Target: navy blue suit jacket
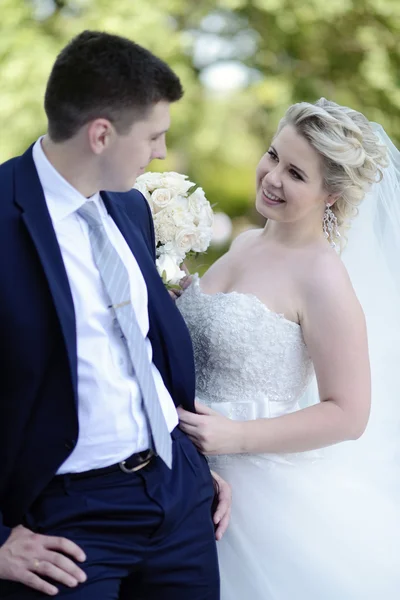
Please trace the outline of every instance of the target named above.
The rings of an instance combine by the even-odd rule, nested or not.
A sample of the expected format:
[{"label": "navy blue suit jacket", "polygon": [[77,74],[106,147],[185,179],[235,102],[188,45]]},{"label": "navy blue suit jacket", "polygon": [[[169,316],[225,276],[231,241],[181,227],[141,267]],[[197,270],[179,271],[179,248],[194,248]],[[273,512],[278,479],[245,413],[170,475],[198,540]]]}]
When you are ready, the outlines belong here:
[{"label": "navy blue suit jacket", "polygon": [[[30,149],[23,155],[0,166],[0,291],[0,546],[9,535],[9,528],[21,523],[24,514],[74,448],[78,436],[76,327],[73,302],[66,271]],[[193,355],[190,337],[183,320],[164,287],[155,267],[155,244],[152,218],[147,202],[138,191],[124,193],[101,193],[105,206],[122,233],[139,264],[147,285],[150,328],[149,335],[153,348],[154,360],[175,403],[193,411],[195,383]]]}]

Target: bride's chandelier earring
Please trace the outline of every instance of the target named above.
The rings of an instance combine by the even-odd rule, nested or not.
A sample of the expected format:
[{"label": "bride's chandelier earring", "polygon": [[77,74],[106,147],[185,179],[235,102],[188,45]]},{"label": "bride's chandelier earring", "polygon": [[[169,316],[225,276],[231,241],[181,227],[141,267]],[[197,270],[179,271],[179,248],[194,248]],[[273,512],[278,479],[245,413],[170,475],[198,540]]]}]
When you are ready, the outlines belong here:
[{"label": "bride's chandelier earring", "polygon": [[335,249],[337,247],[336,240],[341,237],[339,231],[337,218],[333,211],[331,210],[330,205],[327,204],[324,214],[323,221],[323,231],[325,236],[329,242],[331,246]]}]

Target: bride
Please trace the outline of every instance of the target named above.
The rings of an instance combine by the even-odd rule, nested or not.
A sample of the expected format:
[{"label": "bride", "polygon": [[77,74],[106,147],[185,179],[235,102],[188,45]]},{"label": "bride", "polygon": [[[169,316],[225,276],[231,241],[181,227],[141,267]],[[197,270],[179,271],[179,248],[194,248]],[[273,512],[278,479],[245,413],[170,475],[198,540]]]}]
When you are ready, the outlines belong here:
[{"label": "bride", "polygon": [[247,231],[236,239],[228,253],[218,260],[201,280],[196,276],[177,302],[192,335],[196,362],[198,415],[180,410],[181,426],[201,451],[208,455],[211,466],[233,486],[232,524],[219,546],[223,600],[396,600],[400,593],[400,416],[398,374],[400,367],[400,269],[398,265],[400,228],[399,154],[382,129],[354,110],[321,99],[315,104],[302,103],[291,106],[280,123],[271,145],[256,169],[256,209],[267,220],[264,229]]}]

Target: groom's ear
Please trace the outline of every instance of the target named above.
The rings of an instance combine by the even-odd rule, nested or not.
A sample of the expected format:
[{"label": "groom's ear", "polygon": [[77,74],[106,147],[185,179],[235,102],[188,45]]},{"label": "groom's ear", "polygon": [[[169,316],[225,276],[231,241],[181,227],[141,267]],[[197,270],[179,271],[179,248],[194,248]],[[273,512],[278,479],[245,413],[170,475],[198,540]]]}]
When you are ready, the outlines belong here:
[{"label": "groom's ear", "polygon": [[104,118],[98,118],[87,124],[87,133],[89,145],[93,153],[97,155],[102,154],[110,145],[116,132],[113,126],[109,120]]}]

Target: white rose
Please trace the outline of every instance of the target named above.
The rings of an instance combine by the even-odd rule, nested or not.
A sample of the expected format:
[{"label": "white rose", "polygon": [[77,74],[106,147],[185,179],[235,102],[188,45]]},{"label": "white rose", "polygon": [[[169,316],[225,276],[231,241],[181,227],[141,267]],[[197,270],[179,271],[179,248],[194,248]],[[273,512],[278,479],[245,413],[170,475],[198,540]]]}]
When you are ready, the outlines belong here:
[{"label": "white rose", "polygon": [[157,248],[157,256],[159,256],[162,254],[176,255],[175,249],[174,242],[170,241],[170,242],[165,243]]},{"label": "white rose", "polygon": [[203,188],[197,188],[188,198],[188,206],[190,211],[193,216],[194,222],[197,226],[201,223],[205,226],[211,226],[213,221],[213,212],[210,204],[206,198],[204,192]]},{"label": "white rose", "polygon": [[186,256],[185,252],[181,252],[176,245],[175,241],[171,241],[157,247],[157,257],[158,257],[164,254],[167,254],[175,258],[177,263],[180,264],[184,260]]},{"label": "white rose", "polygon": [[185,272],[181,270],[178,264],[176,258],[168,254],[162,254],[156,261],[157,269],[165,284],[177,285],[181,279],[185,276]]},{"label": "white rose", "polygon": [[189,225],[193,224],[193,217],[188,209],[187,199],[184,197],[179,195],[174,197],[170,204],[162,211],[162,216],[167,219],[171,219],[174,224],[177,228],[182,228]]},{"label": "white rose", "polygon": [[162,187],[165,187],[178,194],[186,194],[189,189],[195,185],[193,182],[189,181],[187,176],[174,172],[166,172],[162,174],[162,181],[161,183]]},{"label": "white rose", "polygon": [[208,201],[206,198],[203,188],[199,187],[188,197],[194,202],[201,206]]},{"label": "white rose", "polygon": [[154,214],[165,208],[170,203],[172,199],[172,195],[170,190],[165,188],[159,188],[155,189],[151,195],[151,199],[153,204],[154,210]]},{"label": "white rose", "polygon": [[134,188],[135,189],[139,191],[145,197],[151,208],[152,210],[153,208],[152,202],[151,198],[151,195],[148,190],[146,185],[142,182],[140,182],[136,181]]},{"label": "white rose", "polygon": [[162,182],[163,174],[156,172],[146,172],[138,177],[136,180],[136,184],[140,184],[146,186],[149,192],[151,192],[157,188],[162,187]]},{"label": "white rose", "polygon": [[209,202],[208,202],[202,206],[199,213],[198,221],[198,225],[205,228],[212,227],[213,225],[214,219],[214,215],[213,211]]},{"label": "white rose", "polygon": [[194,226],[189,226],[183,228],[179,230],[175,237],[174,244],[177,252],[181,255],[185,255],[193,249],[193,246],[198,244],[198,232]]},{"label": "white rose", "polygon": [[200,210],[200,206],[198,202],[194,199],[193,200],[192,195],[188,197],[188,209],[192,216],[194,224],[198,226],[199,220]]},{"label": "white rose", "polygon": [[202,227],[198,226],[196,233],[196,241],[192,247],[192,251],[201,253],[206,251],[210,244],[212,236],[212,228],[208,227]]}]

